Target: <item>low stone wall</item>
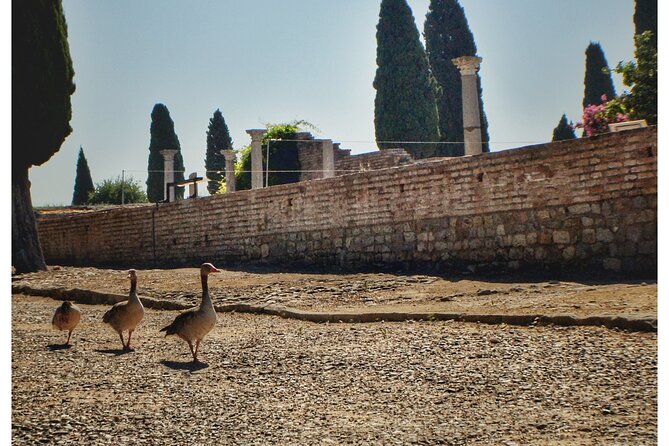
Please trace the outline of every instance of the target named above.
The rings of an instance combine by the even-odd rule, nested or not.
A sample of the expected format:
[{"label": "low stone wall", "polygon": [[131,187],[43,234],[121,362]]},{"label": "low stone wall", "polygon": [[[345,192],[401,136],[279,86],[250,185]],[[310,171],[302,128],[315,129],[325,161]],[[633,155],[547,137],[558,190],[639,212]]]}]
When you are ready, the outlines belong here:
[{"label": "low stone wall", "polygon": [[48,264],[136,266],[163,266],[196,265],[205,260],[220,263],[262,263],[284,265],[339,265],[347,268],[402,267],[429,267],[441,270],[469,268],[526,268],[591,271],[608,270],[642,276],[655,276],[657,263],[657,128],[639,129],[468,157],[432,160],[404,166],[164,204],[112,209],[98,212],[38,216],[38,230]]}]

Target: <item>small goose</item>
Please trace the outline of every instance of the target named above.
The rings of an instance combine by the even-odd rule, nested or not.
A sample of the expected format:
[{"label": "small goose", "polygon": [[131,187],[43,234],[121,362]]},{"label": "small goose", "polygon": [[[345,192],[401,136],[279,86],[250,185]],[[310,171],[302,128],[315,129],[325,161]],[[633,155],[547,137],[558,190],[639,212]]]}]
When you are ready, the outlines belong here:
[{"label": "small goose", "polygon": [[[133,332],[142,319],[144,314],[144,308],[137,294],[137,278],[135,269],[129,269],[128,276],[131,284],[128,301],[121,302],[117,303],[103,315],[103,322],[110,324],[113,329],[118,333],[121,339],[124,350],[132,350],[130,344],[131,336]],[[128,330],[128,336],[127,345],[124,341],[122,332]]]},{"label": "small goose", "polygon": [[199,308],[192,308],[178,315],[170,325],[161,329],[160,332],[166,332],[166,336],[175,334],[188,343],[190,349],[193,356],[193,362],[198,362],[197,356],[200,343],[203,339],[213,328],[216,322],[217,316],[213,304],[209,295],[207,278],[210,273],[214,273],[221,272],[215,266],[210,263],[205,263],[201,265],[200,271],[202,288],[202,300]]},{"label": "small goose", "polygon": [[67,330],[68,332],[68,337],[66,343],[63,345],[68,345],[73,331],[80,321],[81,317],[81,312],[80,308],[69,301],[65,301],[56,309],[52,320],[52,324],[54,328],[60,331]]}]

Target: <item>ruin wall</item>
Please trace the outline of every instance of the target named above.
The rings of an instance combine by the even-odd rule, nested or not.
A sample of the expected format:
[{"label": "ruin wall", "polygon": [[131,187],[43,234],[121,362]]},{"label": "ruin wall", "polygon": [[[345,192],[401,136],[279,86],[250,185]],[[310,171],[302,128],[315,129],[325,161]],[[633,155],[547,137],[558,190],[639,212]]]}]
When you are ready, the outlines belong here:
[{"label": "ruin wall", "polygon": [[652,127],[466,157],[443,159],[316,180],[155,205],[134,206],[79,214],[38,215],[38,229],[47,264],[131,267],[197,265],[205,260],[219,264],[334,265],[356,269],[395,267],[426,267],[442,270],[527,268],[532,269],[595,271],[606,270],[644,276],[657,274],[657,128]]}]

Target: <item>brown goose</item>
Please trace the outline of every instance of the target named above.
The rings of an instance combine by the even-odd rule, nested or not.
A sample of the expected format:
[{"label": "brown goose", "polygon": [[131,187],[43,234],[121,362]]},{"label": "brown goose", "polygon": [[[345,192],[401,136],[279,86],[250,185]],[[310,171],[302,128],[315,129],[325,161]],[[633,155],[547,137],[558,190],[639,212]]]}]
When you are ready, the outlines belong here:
[{"label": "brown goose", "polygon": [[53,327],[60,331],[67,330],[68,332],[68,337],[66,343],[63,345],[68,345],[73,331],[78,324],[81,318],[81,311],[79,307],[66,300],[55,311],[52,321]]},{"label": "brown goose", "polygon": [[[124,349],[128,350],[132,350],[130,345],[131,335],[143,317],[144,313],[144,308],[137,294],[137,278],[135,269],[130,269],[128,275],[131,284],[128,301],[120,302],[116,304],[103,315],[103,322],[110,324],[113,329],[119,334]],[[124,341],[122,332],[128,330],[128,336],[127,345]]]},{"label": "brown goose", "polygon": [[217,316],[213,304],[209,295],[207,278],[210,273],[221,272],[210,263],[203,263],[200,269],[202,288],[202,299],[200,307],[187,310],[176,317],[174,321],[168,326],[161,329],[160,332],[166,332],[166,336],[175,334],[187,342],[193,356],[193,362],[198,362],[197,356],[200,343],[203,339],[213,328],[216,322]]}]

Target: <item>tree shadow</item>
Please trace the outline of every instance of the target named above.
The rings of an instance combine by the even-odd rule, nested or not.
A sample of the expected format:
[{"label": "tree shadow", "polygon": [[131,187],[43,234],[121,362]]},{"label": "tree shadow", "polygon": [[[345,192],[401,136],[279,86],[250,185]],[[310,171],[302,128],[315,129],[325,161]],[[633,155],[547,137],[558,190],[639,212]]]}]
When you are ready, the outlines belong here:
[{"label": "tree shadow", "polygon": [[134,350],[128,349],[96,349],[95,351],[99,353],[108,354],[110,354],[116,356],[120,356],[125,354],[134,352]]},{"label": "tree shadow", "polygon": [[201,370],[210,366],[206,363],[198,361],[183,362],[164,360],[160,360],[161,364],[165,365],[165,366],[175,370],[186,370],[192,372]]},{"label": "tree shadow", "polygon": [[46,346],[49,351],[55,351],[69,349],[72,347],[72,344],[51,344]]}]

